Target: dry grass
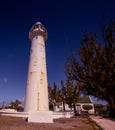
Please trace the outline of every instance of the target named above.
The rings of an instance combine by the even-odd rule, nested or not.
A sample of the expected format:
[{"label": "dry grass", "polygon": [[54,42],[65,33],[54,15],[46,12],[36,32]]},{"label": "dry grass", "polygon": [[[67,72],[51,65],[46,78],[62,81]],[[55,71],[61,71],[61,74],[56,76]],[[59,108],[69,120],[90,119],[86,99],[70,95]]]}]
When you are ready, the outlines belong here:
[{"label": "dry grass", "polygon": [[58,119],[54,120],[54,123],[53,124],[43,123],[30,123],[26,122],[24,118],[10,117],[4,116],[0,116],[0,130],[100,130],[100,129],[96,127],[94,128],[92,124],[88,118],[84,117],[79,117],[67,119],[68,118],[64,119]]}]

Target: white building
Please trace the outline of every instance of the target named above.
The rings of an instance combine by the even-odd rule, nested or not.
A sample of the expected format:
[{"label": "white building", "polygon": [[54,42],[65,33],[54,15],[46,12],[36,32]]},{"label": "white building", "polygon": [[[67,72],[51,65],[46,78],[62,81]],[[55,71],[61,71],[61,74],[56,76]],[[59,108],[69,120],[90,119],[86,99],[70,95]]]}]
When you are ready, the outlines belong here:
[{"label": "white building", "polygon": [[[90,97],[91,96],[86,96],[84,97],[80,97],[78,101],[76,103],[76,108],[77,114],[94,114],[95,110],[94,112],[94,105]],[[54,107],[54,111],[58,112],[62,112],[64,107],[65,106],[65,111],[68,112],[72,112],[74,110],[73,107],[71,109],[68,105],[67,103],[66,105],[66,102],[64,106],[63,102],[57,102],[55,106]]]}]

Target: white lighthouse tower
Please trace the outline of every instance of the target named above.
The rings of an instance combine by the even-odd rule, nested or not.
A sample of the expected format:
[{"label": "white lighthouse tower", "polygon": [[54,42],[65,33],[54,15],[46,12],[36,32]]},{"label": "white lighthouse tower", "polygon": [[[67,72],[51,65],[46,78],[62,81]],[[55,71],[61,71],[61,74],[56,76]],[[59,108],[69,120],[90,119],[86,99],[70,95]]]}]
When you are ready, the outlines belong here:
[{"label": "white lighthouse tower", "polygon": [[43,25],[39,22],[37,22],[37,23],[33,25],[29,33],[29,38],[31,41],[30,59],[29,62],[28,75],[26,91],[25,100],[24,112],[28,112],[28,121],[31,122],[43,122],[52,123],[53,121],[52,117],[52,113],[53,112],[49,111],[48,98],[48,94],[47,77],[46,63],[45,46],[45,42],[47,39],[47,32]]}]

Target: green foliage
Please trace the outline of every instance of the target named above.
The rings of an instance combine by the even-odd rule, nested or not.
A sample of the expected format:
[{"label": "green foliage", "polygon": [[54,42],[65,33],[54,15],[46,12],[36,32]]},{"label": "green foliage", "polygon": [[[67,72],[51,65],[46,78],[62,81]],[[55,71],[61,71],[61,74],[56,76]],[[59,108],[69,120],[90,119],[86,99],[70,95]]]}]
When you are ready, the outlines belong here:
[{"label": "green foliage", "polygon": [[80,82],[81,84],[81,89],[85,94],[92,95],[100,99],[105,100],[107,101],[112,111],[114,116],[115,116],[115,78],[114,80],[115,74],[115,21],[113,21],[111,20],[108,25],[105,25],[105,23],[102,27],[102,33],[103,43],[99,43],[98,39],[99,39],[95,33],[93,34],[85,32],[84,35],[84,36],[81,42],[81,48],[79,48],[78,55],[73,55],[73,54],[67,58],[65,65],[66,73],[68,79],[71,80],[75,80]]},{"label": "green foliage", "polygon": [[54,110],[53,105],[51,102],[49,105],[49,110],[53,111]]},{"label": "green foliage", "polygon": [[15,109],[19,111],[22,111],[23,109],[22,103],[17,99],[16,100],[11,102],[12,103],[8,104],[10,105],[5,108]]},{"label": "green foliage", "polygon": [[49,98],[50,102],[56,104],[54,103],[58,102],[62,100],[61,93],[61,89],[60,91],[59,87],[57,87],[57,85],[54,81],[54,84],[52,88],[49,84],[48,89]]},{"label": "green foliage", "polygon": [[95,104],[94,106],[96,113],[102,116],[108,116],[110,111],[108,110],[108,106],[105,106],[101,104]]},{"label": "green foliage", "polygon": [[78,99],[80,92],[79,87],[78,89],[76,81],[75,83],[71,81],[68,80],[66,83],[66,87],[65,90],[66,94],[65,92],[66,101],[71,107],[72,105],[72,103],[76,103]]},{"label": "green foliage", "polygon": [[65,111],[65,103],[67,103],[70,107],[71,109],[74,105],[74,111],[76,114],[76,109],[75,104],[77,101],[79,97],[80,91],[79,83],[78,83],[71,81],[67,80],[65,84],[64,81],[61,81],[61,86],[59,87],[58,88],[56,84],[54,81],[54,85],[52,88],[49,84],[48,88],[49,100],[50,104],[50,108],[52,109],[51,107],[53,107],[57,104],[56,103],[62,102],[63,104],[63,111]]}]

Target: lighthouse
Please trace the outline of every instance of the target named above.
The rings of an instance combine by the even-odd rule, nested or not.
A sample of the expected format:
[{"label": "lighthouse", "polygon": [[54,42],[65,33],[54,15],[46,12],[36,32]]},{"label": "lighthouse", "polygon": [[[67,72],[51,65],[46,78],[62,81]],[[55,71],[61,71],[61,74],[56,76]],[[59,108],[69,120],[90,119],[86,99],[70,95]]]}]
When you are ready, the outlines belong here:
[{"label": "lighthouse", "polygon": [[48,94],[47,76],[46,61],[45,41],[47,40],[48,36],[47,37],[47,32],[44,26],[39,22],[37,22],[37,23],[33,25],[29,33],[29,39],[31,42],[30,56],[28,70],[28,74],[26,90],[25,101],[24,108],[24,112],[27,112],[28,114],[28,121],[31,122],[42,122],[51,123],[53,122],[52,113],[53,112],[49,111]]}]

